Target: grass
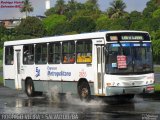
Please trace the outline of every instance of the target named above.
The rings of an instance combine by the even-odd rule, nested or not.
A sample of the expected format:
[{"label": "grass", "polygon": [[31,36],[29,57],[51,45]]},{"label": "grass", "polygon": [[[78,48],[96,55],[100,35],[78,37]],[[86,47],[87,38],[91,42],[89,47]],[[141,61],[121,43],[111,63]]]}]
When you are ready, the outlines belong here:
[{"label": "grass", "polygon": [[3,67],[3,62],[4,61],[0,60],[0,71],[2,71]]},{"label": "grass", "polygon": [[4,77],[0,76],[0,85],[3,85],[3,78]]},{"label": "grass", "polygon": [[155,92],[160,92],[160,84],[155,84]]},{"label": "grass", "polygon": [[160,73],[160,66],[154,66],[154,72],[156,73]]},{"label": "grass", "polygon": [[[0,60],[0,61],[0,71],[2,71],[3,67],[2,68],[3,64],[2,60]],[[0,76],[0,85],[3,85],[3,76]]]}]

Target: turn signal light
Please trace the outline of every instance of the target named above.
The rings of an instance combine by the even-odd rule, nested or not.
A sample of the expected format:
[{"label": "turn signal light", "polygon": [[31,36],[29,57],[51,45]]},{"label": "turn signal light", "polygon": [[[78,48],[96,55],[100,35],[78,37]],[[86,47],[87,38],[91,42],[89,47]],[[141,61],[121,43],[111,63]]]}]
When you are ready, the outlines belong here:
[{"label": "turn signal light", "polygon": [[107,86],[111,86],[111,83],[106,83]]}]

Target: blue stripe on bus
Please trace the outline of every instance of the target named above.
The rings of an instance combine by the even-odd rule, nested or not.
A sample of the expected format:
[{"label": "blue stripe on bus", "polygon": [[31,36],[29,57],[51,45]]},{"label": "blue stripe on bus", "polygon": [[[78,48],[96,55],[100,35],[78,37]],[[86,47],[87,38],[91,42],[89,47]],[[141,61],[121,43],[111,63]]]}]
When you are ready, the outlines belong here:
[{"label": "blue stripe on bus", "polygon": [[[121,45],[124,47],[134,47],[141,46],[141,44],[139,43],[122,43]],[[120,47],[120,44],[116,43],[114,43],[113,42],[112,47]],[[143,46],[147,47],[151,46],[151,43],[143,43]]]}]

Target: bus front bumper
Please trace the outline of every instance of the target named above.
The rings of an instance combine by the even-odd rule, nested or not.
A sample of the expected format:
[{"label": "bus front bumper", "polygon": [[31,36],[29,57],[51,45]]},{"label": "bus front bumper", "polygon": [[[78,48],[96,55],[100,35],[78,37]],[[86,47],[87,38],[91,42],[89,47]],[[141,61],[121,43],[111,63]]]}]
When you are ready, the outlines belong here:
[{"label": "bus front bumper", "polygon": [[118,95],[130,94],[134,94],[149,93],[153,93],[154,91],[154,85],[146,85],[148,86],[143,86],[129,87],[125,87],[121,86],[117,87],[118,86],[114,87],[107,87],[106,90],[106,94],[107,96]]}]

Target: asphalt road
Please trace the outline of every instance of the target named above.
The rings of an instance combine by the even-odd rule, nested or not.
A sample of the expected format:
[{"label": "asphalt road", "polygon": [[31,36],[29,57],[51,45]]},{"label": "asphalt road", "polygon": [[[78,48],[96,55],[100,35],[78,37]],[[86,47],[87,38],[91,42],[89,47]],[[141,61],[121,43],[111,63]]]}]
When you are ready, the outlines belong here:
[{"label": "asphalt road", "polygon": [[[77,98],[74,98],[68,94],[66,95],[66,99],[61,98],[61,99],[56,95],[52,95],[49,93],[46,94],[41,97],[28,98],[24,92],[22,91],[13,90],[5,87],[0,86],[0,119],[7,120],[15,119],[15,120],[19,119],[20,120],[26,119],[27,120],[58,120],[56,119],[63,120],[129,120],[160,120],[160,94],[139,95],[134,98],[133,100],[126,102],[119,102],[107,103],[105,102],[101,99],[91,100],[90,102],[86,102],[82,101]],[[155,74],[156,82],[160,82],[160,74]]]},{"label": "asphalt road", "polygon": [[127,119],[134,120],[151,120],[146,118],[154,118],[154,120],[159,120],[160,118],[160,96],[157,94],[145,96],[137,96],[132,100],[128,102],[119,102],[111,103],[113,104],[103,102],[101,99],[93,100],[89,102],[80,101],[78,98],[73,98],[72,96],[68,95],[67,95],[66,99],[62,100],[63,99],[60,100],[56,95],[51,97],[48,93],[48,96],[47,94],[41,97],[28,98],[24,92],[22,91],[18,91],[3,87],[0,87],[0,119],[21,119],[21,118],[32,119],[45,120],[43,119],[49,120],[53,119],[72,120],[70,119],[77,120],[129,120]]}]

